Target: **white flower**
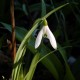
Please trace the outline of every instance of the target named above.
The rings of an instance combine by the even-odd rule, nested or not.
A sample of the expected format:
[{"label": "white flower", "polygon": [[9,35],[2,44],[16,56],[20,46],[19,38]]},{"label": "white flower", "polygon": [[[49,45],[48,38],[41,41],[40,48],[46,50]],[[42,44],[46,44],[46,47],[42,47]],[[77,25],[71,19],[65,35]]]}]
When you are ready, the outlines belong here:
[{"label": "white flower", "polygon": [[41,42],[43,36],[46,35],[50,42],[51,46],[55,49],[57,49],[57,45],[56,40],[53,34],[49,28],[48,25],[44,25],[46,26],[43,26],[38,35],[35,42],[35,48],[38,48]]}]

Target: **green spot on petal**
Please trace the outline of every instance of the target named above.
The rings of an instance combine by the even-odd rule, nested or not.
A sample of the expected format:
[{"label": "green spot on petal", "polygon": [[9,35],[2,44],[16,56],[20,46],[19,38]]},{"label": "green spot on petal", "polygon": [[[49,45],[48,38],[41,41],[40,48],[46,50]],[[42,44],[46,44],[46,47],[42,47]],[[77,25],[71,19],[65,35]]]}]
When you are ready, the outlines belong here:
[{"label": "green spot on petal", "polygon": [[45,18],[43,21],[43,25],[46,26],[48,25],[47,20]]}]

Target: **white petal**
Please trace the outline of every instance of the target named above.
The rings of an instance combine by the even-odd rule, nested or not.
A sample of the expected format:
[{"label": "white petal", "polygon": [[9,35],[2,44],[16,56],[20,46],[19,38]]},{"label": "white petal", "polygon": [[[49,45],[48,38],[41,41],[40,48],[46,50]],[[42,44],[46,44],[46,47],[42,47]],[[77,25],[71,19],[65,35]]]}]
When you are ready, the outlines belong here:
[{"label": "white petal", "polygon": [[53,34],[49,28],[50,27],[46,27],[46,33],[49,40],[51,44],[54,49],[57,49],[57,45],[56,40]]},{"label": "white petal", "polygon": [[38,48],[41,42],[43,34],[43,27],[38,34],[38,35],[35,42],[35,48]]},{"label": "white petal", "polygon": [[43,33],[46,34],[46,27],[49,27],[47,26],[43,26]]}]

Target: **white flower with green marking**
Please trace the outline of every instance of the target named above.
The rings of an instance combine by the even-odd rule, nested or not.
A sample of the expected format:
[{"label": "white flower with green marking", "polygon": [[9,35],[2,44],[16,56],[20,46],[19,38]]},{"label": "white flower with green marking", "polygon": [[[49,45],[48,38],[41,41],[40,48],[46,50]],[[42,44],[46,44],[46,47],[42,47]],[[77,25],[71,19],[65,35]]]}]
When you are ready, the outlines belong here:
[{"label": "white flower with green marking", "polygon": [[38,48],[41,42],[43,36],[45,36],[49,39],[51,46],[55,49],[57,49],[57,45],[56,40],[53,34],[49,28],[46,20],[42,21],[44,22],[44,25],[38,34],[38,35],[35,42],[35,48]]}]

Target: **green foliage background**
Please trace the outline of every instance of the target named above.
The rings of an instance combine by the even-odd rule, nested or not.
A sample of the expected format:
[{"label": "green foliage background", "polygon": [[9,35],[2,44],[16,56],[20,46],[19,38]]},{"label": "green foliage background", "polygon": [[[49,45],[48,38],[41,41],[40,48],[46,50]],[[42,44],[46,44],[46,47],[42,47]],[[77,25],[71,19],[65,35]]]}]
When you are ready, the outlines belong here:
[{"label": "green foliage background", "polygon": [[[29,0],[14,0],[15,4],[15,13],[16,33],[16,37],[17,45],[19,44],[16,57],[14,62],[14,66],[13,69],[11,78],[14,80],[32,80],[32,78],[35,80],[37,76],[34,74],[36,73],[35,70],[38,72],[37,65],[40,64],[46,67],[44,68],[47,69],[50,73],[54,80],[79,80],[80,78],[80,53],[80,36],[80,1],[78,0],[60,0],[62,1],[56,0],[57,1],[51,0],[37,0],[33,1]],[[8,61],[9,65],[11,65],[10,59],[11,61],[11,59],[8,54],[9,52],[6,46],[6,49],[3,47],[8,44],[6,43],[7,39],[11,40],[11,26],[10,7],[10,0],[1,0],[0,3],[0,51],[4,52],[3,53],[7,52],[4,55],[8,57]],[[38,49],[35,49],[34,47],[35,39],[37,34],[36,31],[39,31],[42,26],[41,23],[44,18],[47,18],[48,24],[51,30],[54,34],[58,43],[58,50],[53,50],[49,42],[45,39],[43,41]],[[74,57],[76,61],[72,63],[68,62],[68,61],[70,57]],[[2,78],[3,75],[4,77],[5,79],[9,79],[10,78],[8,75],[8,78],[6,77],[5,73],[3,74],[0,73]],[[66,3],[70,3],[68,5],[64,6]],[[65,7],[61,8],[63,6]],[[3,58],[2,61],[4,60]],[[40,62],[42,63],[39,63]]]}]

